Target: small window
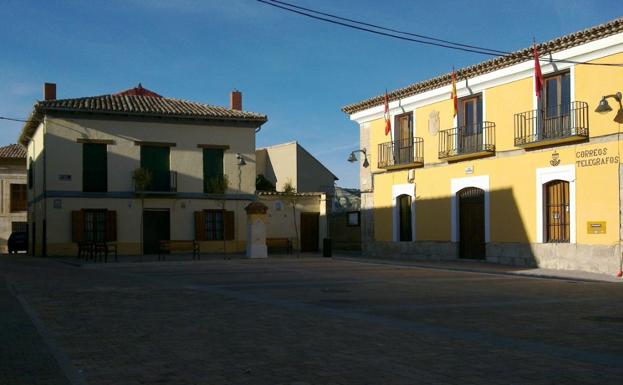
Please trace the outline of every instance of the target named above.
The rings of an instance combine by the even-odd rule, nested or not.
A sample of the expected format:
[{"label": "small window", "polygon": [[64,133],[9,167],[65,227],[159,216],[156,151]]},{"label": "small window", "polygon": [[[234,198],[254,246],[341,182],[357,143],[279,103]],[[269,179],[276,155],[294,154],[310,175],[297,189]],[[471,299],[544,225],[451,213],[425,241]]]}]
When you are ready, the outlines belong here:
[{"label": "small window", "polygon": [[83,192],[107,192],[107,145],[105,144],[83,143]]},{"label": "small window", "polygon": [[224,220],[223,211],[219,210],[209,210],[205,212],[205,233],[206,231],[205,240],[224,240]]},{"label": "small window", "polygon": [[348,212],[347,215],[347,226],[360,226],[360,212],[356,211],[352,212]]},{"label": "small window", "polygon": [[24,184],[10,184],[10,212],[19,212],[27,210],[27,186]]}]

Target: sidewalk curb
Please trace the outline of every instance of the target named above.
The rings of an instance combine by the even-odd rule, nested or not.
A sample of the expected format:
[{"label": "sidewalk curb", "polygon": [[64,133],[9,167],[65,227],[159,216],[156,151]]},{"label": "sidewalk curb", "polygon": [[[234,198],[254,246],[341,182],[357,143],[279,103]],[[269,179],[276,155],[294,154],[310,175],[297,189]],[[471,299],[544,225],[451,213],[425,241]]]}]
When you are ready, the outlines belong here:
[{"label": "sidewalk curb", "polygon": [[546,274],[535,274],[507,271],[490,271],[474,268],[465,268],[450,266],[432,266],[416,261],[412,262],[394,259],[385,259],[346,257],[339,256],[334,259],[358,263],[366,263],[378,265],[390,265],[428,270],[448,271],[478,274],[504,276],[551,280],[556,280],[574,282],[604,283],[617,284],[623,281],[593,279],[589,278]]}]

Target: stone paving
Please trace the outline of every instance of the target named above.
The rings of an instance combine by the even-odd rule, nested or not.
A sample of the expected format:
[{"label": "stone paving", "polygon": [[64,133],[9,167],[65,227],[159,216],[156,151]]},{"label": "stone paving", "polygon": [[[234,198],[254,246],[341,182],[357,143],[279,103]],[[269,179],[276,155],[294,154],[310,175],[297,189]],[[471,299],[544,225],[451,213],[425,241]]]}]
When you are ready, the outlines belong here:
[{"label": "stone paving", "polygon": [[623,377],[623,286],[616,283],[574,281],[416,267],[400,264],[376,264],[320,258],[284,258],[264,260],[215,260],[192,262],[94,264],[78,267],[51,260],[22,258],[0,259],[0,270],[40,320],[78,373],[90,384],[488,384],[620,384]]},{"label": "stone paving", "polygon": [[11,292],[4,279],[0,275],[0,385],[38,384],[47,385],[70,385],[50,350],[17,299]]}]

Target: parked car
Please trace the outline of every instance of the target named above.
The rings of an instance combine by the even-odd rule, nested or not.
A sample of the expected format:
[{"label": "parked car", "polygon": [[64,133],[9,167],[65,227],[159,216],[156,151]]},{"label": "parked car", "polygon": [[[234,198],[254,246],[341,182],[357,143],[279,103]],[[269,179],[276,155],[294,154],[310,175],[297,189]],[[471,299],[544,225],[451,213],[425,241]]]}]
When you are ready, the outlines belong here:
[{"label": "parked car", "polygon": [[28,241],[26,232],[13,232],[10,236],[7,243],[8,245],[8,250],[9,254],[12,253],[16,253],[20,251],[28,251]]}]

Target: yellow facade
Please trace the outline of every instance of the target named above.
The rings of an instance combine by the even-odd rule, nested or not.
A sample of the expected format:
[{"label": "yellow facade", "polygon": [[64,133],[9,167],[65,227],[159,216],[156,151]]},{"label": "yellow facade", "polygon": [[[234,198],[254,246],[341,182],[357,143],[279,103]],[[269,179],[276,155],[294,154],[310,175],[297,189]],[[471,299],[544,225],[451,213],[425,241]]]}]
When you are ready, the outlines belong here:
[{"label": "yellow facade", "polygon": [[[384,133],[384,120],[377,107],[351,113],[351,117],[360,124],[370,164],[369,169],[362,169],[362,182],[369,172],[373,179],[373,188],[368,192],[370,205],[366,209],[372,211],[373,230],[368,241],[372,253],[400,251],[415,256],[458,257],[458,251],[451,255],[438,255],[460,246],[457,188],[470,186],[471,181],[480,181],[481,185],[473,185],[485,190],[485,221],[486,259],[516,264],[508,255],[526,257],[527,263],[550,267],[613,273],[618,267],[621,236],[620,194],[621,126],[613,121],[619,106],[612,98],[608,100],[614,111],[607,113],[598,113],[594,111],[603,96],[615,93],[623,83],[623,72],[620,67],[568,64],[554,66],[542,62],[544,77],[566,72],[570,79],[570,102],[586,102],[589,106],[580,112],[587,115],[588,137],[559,138],[530,147],[516,144],[516,114],[537,109],[532,66],[526,63],[515,68],[501,68],[489,74],[487,79],[460,79],[457,84],[459,98],[479,93],[482,98],[482,120],[495,123],[494,152],[447,159],[438,155],[442,131],[457,126],[448,84],[443,89],[428,91],[430,95],[413,95],[390,103],[391,117],[407,113],[413,115],[413,136],[424,140],[424,165],[410,164],[394,169],[379,166],[379,145],[392,141],[392,136]],[[571,218],[568,226],[570,234],[565,242],[554,244],[545,239],[547,200],[546,182],[559,179],[568,182],[571,198],[565,215]],[[397,237],[402,225],[395,191],[413,196],[414,238],[401,243]],[[590,51],[594,58],[589,63],[623,63],[623,52],[612,53],[612,48],[600,43],[604,53],[600,57],[598,48]],[[429,247],[443,243],[453,246],[436,252]],[[581,120],[571,113],[565,124],[572,125]],[[438,113],[438,126],[433,120]]]}]

